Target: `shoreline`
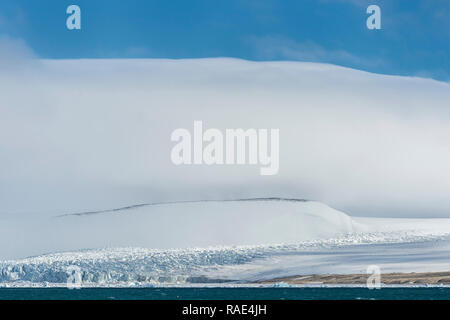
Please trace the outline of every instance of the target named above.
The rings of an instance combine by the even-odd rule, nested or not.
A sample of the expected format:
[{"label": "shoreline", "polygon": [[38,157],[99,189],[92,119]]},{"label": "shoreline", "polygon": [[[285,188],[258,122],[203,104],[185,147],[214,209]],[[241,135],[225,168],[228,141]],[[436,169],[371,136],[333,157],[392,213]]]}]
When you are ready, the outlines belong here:
[{"label": "shoreline", "polygon": [[[83,282],[78,286],[70,286],[75,288],[96,289],[127,289],[150,288],[252,288],[294,287],[317,288],[323,287],[328,288],[337,288],[366,287],[368,278],[374,276],[372,274],[353,273],[355,274],[321,274],[297,275],[261,280],[252,281],[238,280],[212,281],[198,282],[178,282],[173,283],[155,282],[141,282],[137,281],[125,282],[97,283]],[[386,288],[405,287],[445,287],[450,288],[450,271],[444,271],[442,272],[397,272],[380,274],[380,286]],[[46,289],[68,288],[68,283],[31,282],[27,281],[13,281],[0,283],[0,289],[6,289],[10,288],[21,289]]]},{"label": "shoreline", "polygon": [[[292,285],[366,285],[368,278],[373,274],[315,274],[311,275],[299,275],[284,277],[280,277],[267,280],[257,281],[254,283],[263,284],[267,284],[286,283]],[[398,272],[394,273],[385,273],[380,275],[381,285],[450,285],[450,271],[446,271],[444,272],[420,272],[402,273]]]}]

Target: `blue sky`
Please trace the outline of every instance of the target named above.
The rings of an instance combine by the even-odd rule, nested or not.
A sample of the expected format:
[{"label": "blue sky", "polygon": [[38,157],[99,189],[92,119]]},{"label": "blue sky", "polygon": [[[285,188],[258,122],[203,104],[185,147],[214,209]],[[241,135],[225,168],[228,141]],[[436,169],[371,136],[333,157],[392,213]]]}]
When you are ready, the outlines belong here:
[{"label": "blue sky", "polygon": [[[165,58],[233,57],[254,60],[292,60],[326,62],[379,73],[421,76],[450,81],[450,0],[375,1],[355,0],[287,0],[283,1],[263,0],[169,0],[165,1],[135,0],[122,1],[118,0],[1,0],[0,5],[0,35],[23,40],[40,58]],[[66,8],[71,4],[80,5],[82,12],[82,30],[69,31],[66,27]],[[381,7],[382,30],[368,30],[366,26],[366,9],[369,4],[376,4]]]}]

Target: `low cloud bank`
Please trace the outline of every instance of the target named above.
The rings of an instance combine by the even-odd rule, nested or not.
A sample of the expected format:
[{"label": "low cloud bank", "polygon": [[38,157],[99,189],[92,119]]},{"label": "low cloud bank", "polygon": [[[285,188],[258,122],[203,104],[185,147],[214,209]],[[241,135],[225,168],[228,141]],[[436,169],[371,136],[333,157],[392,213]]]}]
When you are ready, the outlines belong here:
[{"label": "low cloud bank", "polygon": [[[0,55],[0,192],[0,217],[23,215],[44,216],[88,210],[104,209],[145,202],[278,196],[319,200],[353,215],[394,216],[450,217],[450,169],[450,108],[450,84],[427,79],[378,75],[324,64],[293,62],[253,62],[230,59],[167,60],[161,59],[133,60],[36,60],[31,64],[24,63],[32,55],[17,42],[3,39],[2,46],[12,48],[6,56]],[[178,128],[192,129],[195,120],[201,120],[205,128],[280,129],[280,153],[279,174],[272,176],[259,176],[258,166],[174,165],[169,157],[172,149],[171,133]],[[23,53],[20,60],[14,60],[14,51]]]}]

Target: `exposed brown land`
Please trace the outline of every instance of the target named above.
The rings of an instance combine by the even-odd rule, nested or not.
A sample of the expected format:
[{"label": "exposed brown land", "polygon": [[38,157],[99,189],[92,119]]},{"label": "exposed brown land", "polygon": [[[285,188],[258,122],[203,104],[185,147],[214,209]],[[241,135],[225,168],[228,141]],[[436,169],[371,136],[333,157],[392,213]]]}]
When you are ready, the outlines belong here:
[{"label": "exposed brown land", "polygon": [[[298,285],[307,284],[366,284],[370,274],[329,274],[327,275],[313,275],[282,277],[258,282],[258,283],[269,284],[284,282],[291,284],[300,284]],[[393,285],[397,284],[402,285],[416,284],[419,285],[432,284],[437,285],[441,284],[446,285],[450,285],[450,272],[426,272],[424,273],[389,273],[381,274],[381,283]]]}]

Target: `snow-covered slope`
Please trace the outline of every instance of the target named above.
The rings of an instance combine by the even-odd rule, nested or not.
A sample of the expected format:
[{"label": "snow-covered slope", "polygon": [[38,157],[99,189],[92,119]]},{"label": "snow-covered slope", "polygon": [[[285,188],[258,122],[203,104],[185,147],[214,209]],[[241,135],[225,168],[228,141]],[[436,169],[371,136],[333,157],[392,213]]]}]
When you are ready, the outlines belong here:
[{"label": "snow-covered slope", "polygon": [[3,243],[12,240],[10,246],[2,246],[0,250],[0,259],[11,258],[18,258],[50,252],[107,247],[140,247],[161,249],[176,248],[242,245],[255,245],[279,243],[296,243],[307,240],[332,237],[356,231],[357,224],[347,215],[318,202],[311,201],[271,198],[230,201],[207,201],[152,204],[97,213],[69,215],[37,220],[29,219],[18,219],[3,220],[0,226],[0,238]]},{"label": "snow-covered slope", "polygon": [[[25,221],[11,220],[0,225],[0,240],[10,245],[1,247],[3,260],[0,264],[0,284],[18,286],[66,285],[70,269],[78,268],[84,285],[103,286],[163,285],[172,284],[190,285],[209,282],[220,283],[233,280],[244,282],[297,274],[365,272],[365,268],[371,264],[376,264],[388,271],[447,271],[450,259],[447,253],[450,246],[450,219],[398,219],[352,218],[319,202],[300,200],[271,198],[228,201],[207,201],[151,204],[94,212],[87,212],[61,216],[39,221]],[[34,253],[36,257],[22,258]]]},{"label": "snow-covered slope", "polygon": [[[352,233],[328,239],[318,239],[291,244],[196,248],[159,250],[142,248],[118,248],[83,250],[42,255],[35,257],[0,262],[0,284],[8,286],[45,286],[50,285],[65,286],[71,270],[75,267],[79,270],[82,283],[87,286],[185,285],[213,283],[220,284],[230,281],[245,282],[293,275],[335,273],[365,273],[368,265],[376,264],[385,272],[407,272],[448,271],[450,260],[448,253],[450,246],[450,219],[434,221],[429,218],[428,222],[416,220],[414,224],[408,220],[402,228],[399,222],[396,231],[385,231]],[[425,222],[428,226],[425,231],[420,229],[421,222]],[[370,229],[371,219],[365,219],[366,227]],[[431,230],[434,223],[437,233]]]}]

